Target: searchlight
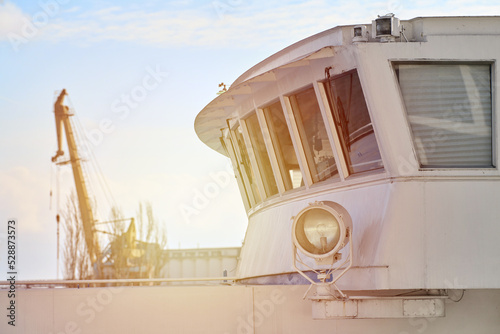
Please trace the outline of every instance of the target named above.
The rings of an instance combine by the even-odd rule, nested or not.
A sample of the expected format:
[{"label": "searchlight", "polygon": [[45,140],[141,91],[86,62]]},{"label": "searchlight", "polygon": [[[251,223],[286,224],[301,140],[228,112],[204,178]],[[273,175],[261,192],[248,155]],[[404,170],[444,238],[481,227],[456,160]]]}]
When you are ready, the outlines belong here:
[{"label": "searchlight", "polygon": [[[337,203],[329,201],[324,202],[314,202],[299,212],[293,219],[292,231],[293,251],[293,265],[295,270],[308,280],[312,284],[306,293],[306,296],[312,286],[316,286],[316,293],[314,299],[339,299],[331,291],[330,287],[334,286],[342,300],[348,298],[336,285],[337,280],[347,272],[352,266],[352,220],[346,209]],[[317,281],[315,281],[298,268],[297,263],[301,264],[317,274]],[[315,260],[316,268],[313,268],[305,263],[301,258],[299,252]],[[335,264],[342,259],[342,253],[339,252],[348,244],[350,245],[349,253],[346,258],[341,264],[336,266]],[[334,273],[340,268],[344,268],[338,275],[333,278]]]},{"label": "searchlight", "polygon": [[400,37],[400,21],[397,17],[396,18],[392,12],[383,16],[380,16],[376,19],[372,21],[372,38],[379,38],[381,42],[394,42],[396,37]]}]

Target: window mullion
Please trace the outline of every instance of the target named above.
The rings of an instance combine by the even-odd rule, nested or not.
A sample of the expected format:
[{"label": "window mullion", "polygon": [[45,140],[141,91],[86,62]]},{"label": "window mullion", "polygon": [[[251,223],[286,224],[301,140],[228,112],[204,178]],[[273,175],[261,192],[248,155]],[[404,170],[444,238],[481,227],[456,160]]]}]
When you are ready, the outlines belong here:
[{"label": "window mullion", "polygon": [[258,108],[257,111],[257,115],[258,119],[262,132],[266,148],[270,161],[275,180],[277,184],[279,193],[282,194],[286,191],[284,181],[281,174],[277,158],[276,153],[272,144],[270,132],[265,119],[264,112],[262,109]]},{"label": "window mullion", "polygon": [[[234,145],[236,158],[237,163],[243,179],[244,184],[248,186],[245,187],[250,200],[250,206],[252,207],[256,205],[260,200],[257,198],[251,183],[249,177],[253,177],[248,175],[243,161],[243,154],[238,146],[238,140],[235,133],[236,129],[231,131],[230,131],[231,137],[231,142],[236,144]],[[246,170],[240,170],[242,165]],[[235,126],[238,127],[239,125]]]}]

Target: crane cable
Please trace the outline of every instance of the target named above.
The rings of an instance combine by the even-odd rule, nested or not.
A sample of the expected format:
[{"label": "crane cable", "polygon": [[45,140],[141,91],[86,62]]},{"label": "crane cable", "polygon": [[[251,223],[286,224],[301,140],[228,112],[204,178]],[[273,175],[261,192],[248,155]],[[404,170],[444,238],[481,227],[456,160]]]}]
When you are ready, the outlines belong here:
[{"label": "crane cable", "polygon": [[[70,120],[74,130],[76,143],[77,147],[85,149],[86,157],[80,156],[80,159],[86,158],[90,164],[81,164],[83,170],[86,177],[86,183],[90,191],[90,193],[96,196],[98,193],[103,194],[109,209],[117,207],[116,202],[100,166],[97,161],[97,159],[89,141],[85,135],[86,132],[84,127],[78,116],[74,110],[73,105],[68,95],[67,97],[68,104],[74,116]],[[102,205],[95,208],[98,212],[100,217],[103,218],[109,213],[104,212],[104,207]],[[97,192],[93,181],[97,181],[98,187],[101,191]]]},{"label": "crane cable", "polygon": [[[109,208],[116,207],[116,202],[100,166],[97,161],[95,154],[91,148],[90,144],[82,134],[85,133],[84,128],[77,116],[74,121],[78,140],[83,146],[84,144],[85,149],[89,156],[87,157],[91,168],[95,173],[91,173],[87,169],[87,165],[85,165],[86,172],[90,179],[94,175],[97,182],[101,189],[106,201]],[[97,194],[94,188],[94,183],[89,181],[89,187],[91,187],[95,196]],[[100,212],[101,216],[105,216],[102,211],[102,206],[97,208]]]}]

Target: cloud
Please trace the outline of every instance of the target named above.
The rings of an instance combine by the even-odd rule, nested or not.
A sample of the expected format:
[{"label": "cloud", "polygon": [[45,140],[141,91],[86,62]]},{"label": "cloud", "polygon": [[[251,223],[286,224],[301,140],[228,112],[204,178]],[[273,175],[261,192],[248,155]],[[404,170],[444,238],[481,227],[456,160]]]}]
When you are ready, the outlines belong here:
[{"label": "cloud", "polygon": [[9,34],[21,34],[22,28],[26,21],[29,21],[29,16],[22,12],[22,10],[13,4],[8,2],[4,4],[0,4],[0,40],[4,40],[8,39]]},{"label": "cloud", "polygon": [[[463,0],[458,4],[442,3],[438,5],[432,4],[405,2],[398,0],[374,2],[358,1],[341,1],[334,3],[322,0],[311,0],[303,2],[255,1],[250,2],[227,0],[213,0],[202,5],[194,4],[190,1],[180,1],[158,8],[148,6],[129,8],[122,6],[114,6],[95,9],[84,9],[77,7],[64,9],[52,18],[40,37],[55,42],[71,42],[83,45],[110,41],[127,42],[158,47],[187,47],[191,46],[216,47],[250,48],[265,44],[274,43],[281,47],[313,34],[338,25],[364,23],[369,23],[376,15],[394,11],[401,19],[409,19],[415,15],[419,16],[489,14],[500,11],[498,6],[488,5],[474,6],[470,0]],[[19,23],[28,18],[21,10],[11,3],[7,3],[1,12],[10,17],[0,30],[4,32],[19,29]]]},{"label": "cloud", "polygon": [[359,11],[354,12],[350,11],[351,15],[345,15],[346,11],[333,10],[325,1],[312,0],[302,3],[285,5],[281,8],[276,5],[257,4],[250,6],[242,2],[214,1],[203,7],[176,7],[165,10],[131,10],[116,6],[92,11],[84,11],[69,19],[64,16],[53,20],[45,33],[45,38],[55,41],[77,41],[81,43],[90,43],[116,41],[136,43],[161,47],[207,46],[248,48],[268,43],[293,41],[341,23],[348,23],[349,17],[359,16]]}]

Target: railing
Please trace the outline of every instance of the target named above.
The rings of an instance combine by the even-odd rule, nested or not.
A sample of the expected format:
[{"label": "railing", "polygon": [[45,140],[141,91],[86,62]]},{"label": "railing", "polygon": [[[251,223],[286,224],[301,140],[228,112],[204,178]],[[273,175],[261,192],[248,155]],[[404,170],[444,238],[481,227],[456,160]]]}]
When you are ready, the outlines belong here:
[{"label": "railing", "polygon": [[[234,283],[237,279],[236,277],[202,277],[198,278],[164,278],[142,279],[99,279],[91,280],[93,279],[81,280],[38,280],[16,281],[15,284],[16,288],[24,287],[26,288],[43,287],[47,287],[51,288],[56,287],[68,287],[77,288],[92,287],[115,286],[137,286],[166,285],[169,283],[180,282],[207,282],[211,281],[215,282],[220,281],[220,284],[229,285]],[[11,281],[0,281],[0,289],[7,289],[11,286]]]}]

